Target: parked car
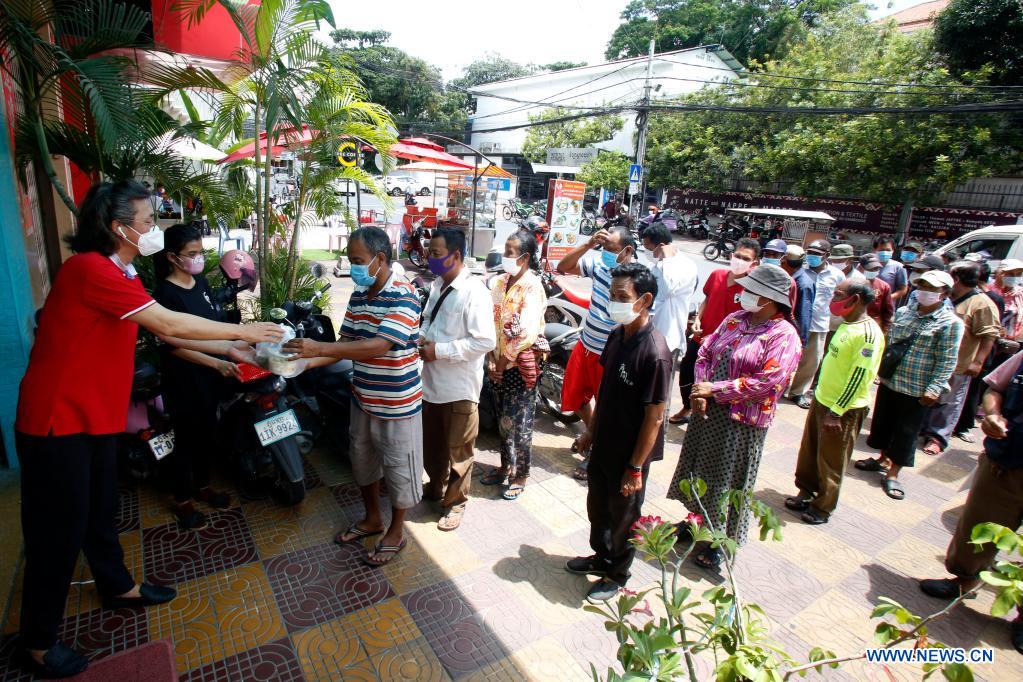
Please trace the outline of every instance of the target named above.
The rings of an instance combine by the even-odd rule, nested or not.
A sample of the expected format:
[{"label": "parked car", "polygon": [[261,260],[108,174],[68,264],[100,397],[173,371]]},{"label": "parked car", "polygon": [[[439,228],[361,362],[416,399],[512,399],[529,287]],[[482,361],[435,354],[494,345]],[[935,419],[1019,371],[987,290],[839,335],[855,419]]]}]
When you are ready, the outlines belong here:
[{"label": "parked car", "polygon": [[954,259],[960,258],[969,253],[978,253],[986,251],[990,256],[991,266],[995,267],[998,262],[1008,258],[1023,259],[1023,225],[1016,225],[990,226],[969,232],[939,248],[934,252],[938,255],[952,254]]},{"label": "parked car", "polygon": [[431,188],[411,175],[387,175],[382,178],[383,185],[386,192],[393,196],[399,196],[409,192],[423,196],[431,194]]}]

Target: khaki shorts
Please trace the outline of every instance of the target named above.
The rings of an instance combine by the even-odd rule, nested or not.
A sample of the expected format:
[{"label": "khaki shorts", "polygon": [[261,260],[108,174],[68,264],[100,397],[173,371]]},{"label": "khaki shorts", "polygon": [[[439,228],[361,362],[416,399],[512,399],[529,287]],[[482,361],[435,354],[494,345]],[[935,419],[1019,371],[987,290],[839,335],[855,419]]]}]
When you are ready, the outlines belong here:
[{"label": "khaki shorts", "polygon": [[398,509],[408,509],[417,505],[422,499],[423,450],[422,413],[403,419],[384,419],[368,415],[353,401],[350,422],[350,457],[355,481],[360,486],[370,485],[384,478],[392,505]]}]

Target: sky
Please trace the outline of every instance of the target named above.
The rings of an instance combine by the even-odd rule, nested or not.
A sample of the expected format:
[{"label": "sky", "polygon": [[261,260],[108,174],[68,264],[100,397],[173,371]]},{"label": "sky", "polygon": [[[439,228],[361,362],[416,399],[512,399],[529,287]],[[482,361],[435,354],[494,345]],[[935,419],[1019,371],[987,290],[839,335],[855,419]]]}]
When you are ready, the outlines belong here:
[{"label": "sky", "polygon": [[[440,68],[445,80],[460,77],[463,67],[488,53],[494,53],[523,64],[532,63],[543,64],[558,61],[582,61],[592,64],[601,63],[608,39],[620,22],[619,15],[629,0],[521,0],[493,2],[471,2],[467,0],[440,0],[387,2],[383,7],[373,2],[330,0],[338,26],[358,30],[384,30],[392,33],[389,43]],[[873,16],[883,16],[915,4],[921,0],[874,0]]]}]

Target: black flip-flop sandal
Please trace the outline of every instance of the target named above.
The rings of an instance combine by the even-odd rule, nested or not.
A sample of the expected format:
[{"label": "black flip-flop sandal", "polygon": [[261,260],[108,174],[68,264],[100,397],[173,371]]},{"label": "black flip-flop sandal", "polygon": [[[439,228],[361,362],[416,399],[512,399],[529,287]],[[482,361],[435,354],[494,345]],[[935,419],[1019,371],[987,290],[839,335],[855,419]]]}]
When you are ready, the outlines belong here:
[{"label": "black flip-flop sandal", "polygon": [[905,498],[905,492],[897,479],[885,478],[882,484],[882,486],[886,495],[895,500],[901,500]]},{"label": "black flip-flop sandal", "polygon": [[[383,529],[375,531],[369,531],[359,528],[357,524],[352,524],[348,529],[334,536],[334,542],[339,545],[344,545],[358,542],[367,537],[372,537],[384,533]],[[349,535],[353,536],[346,540],[344,537]]]},{"label": "black flip-flop sandal", "polygon": [[[403,538],[398,545],[385,545],[378,543],[374,548],[372,555],[367,555],[362,561],[367,565],[373,567],[381,567],[392,561],[407,545],[407,538]],[[377,557],[383,557],[382,560]]]},{"label": "black flip-flop sandal", "polygon": [[854,463],[854,467],[859,470],[871,472],[878,472],[887,471],[887,467],[883,465],[876,459],[871,458],[869,459],[858,460]]},{"label": "black flip-flop sandal", "polygon": [[695,563],[701,567],[708,570],[717,570],[722,562],[722,555],[721,550],[712,548],[705,551],[696,556]]},{"label": "black flip-flop sandal", "polygon": [[829,517],[824,515],[810,507],[806,511],[802,513],[800,517],[803,522],[810,525],[819,525],[828,523]]},{"label": "black flip-flop sandal", "polygon": [[803,512],[809,509],[809,499],[797,496],[793,496],[785,498],[784,505],[787,509],[798,512]]}]

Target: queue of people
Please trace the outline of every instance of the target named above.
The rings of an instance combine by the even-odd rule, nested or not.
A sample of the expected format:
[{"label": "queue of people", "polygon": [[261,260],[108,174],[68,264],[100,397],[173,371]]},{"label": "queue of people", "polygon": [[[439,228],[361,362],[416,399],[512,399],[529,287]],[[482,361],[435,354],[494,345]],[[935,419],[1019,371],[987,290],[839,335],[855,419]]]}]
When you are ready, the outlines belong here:
[{"label": "queue of people", "polygon": [[[914,465],[918,443],[928,456],[939,456],[954,433],[969,434],[962,412],[983,395],[985,451],[947,561],[953,580],[923,581],[926,593],[949,598],[970,587],[991,558],[965,548],[972,524],[990,519],[1016,528],[1023,519],[1023,489],[1012,473],[1023,469],[1023,370],[1018,345],[1023,335],[1023,262],[1003,260],[987,286],[983,261],[945,262],[907,247],[896,261],[890,240],[875,240],[873,252],[855,260],[852,248],[816,239],[803,248],[778,241],[739,240],[728,266],[709,275],[699,309],[690,314],[698,282],[695,265],[675,248],[664,225],[655,222],[643,232],[643,251],[625,228],[600,230],[561,259],[557,270],[593,279],[593,296],[582,334],[567,366],[562,408],[579,414],[585,427],[575,446],[587,457],[577,476],[586,481],[591,554],[567,561],[566,571],[598,576],[587,595],[594,602],[612,599],[627,583],[635,553],[631,527],[640,518],[651,463],[664,458],[665,421],[687,428],[668,496],[709,519],[741,547],[747,537],[758,470],[779,400],[785,395],[808,411],[795,473],[796,494],[784,502],[805,524],[822,525],[837,511],[844,471],[870,409],[870,388],[879,380],[867,442],[879,455],[856,462],[856,468],[880,473],[882,491],[896,501],[907,496],[898,472]],[[96,185],[86,197],[72,250],[46,302],[20,396],[17,424],[26,554],[21,642],[36,673],[57,678],[81,672],[87,659],[56,640],[77,555],[84,550],[106,606],[152,606],[175,598],[173,588],[136,583],[125,566],[116,531],[116,434],[124,430],[138,325],[159,335],[166,364],[175,368],[168,404],[186,453],[175,452],[174,509],[183,527],[198,530],[207,523],[196,505],[227,506],[231,499],[210,487],[209,454],[202,448],[203,410],[216,397],[219,378],[235,376],[256,342],[281,340],[275,324],[224,325],[211,314],[198,233],[184,225],[160,232],[146,188],[131,182]],[[501,273],[489,288],[465,269],[466,239],[458,229],[438,229],[430,241],[428,266],[436,277],[424,307],[412,285],[394,274],[390,238],[378,227],[361,227],[349,237],[348,255],[354,287],[336,343],[294,338],[283,349],[315,367],[346,359],[354,362],[350,460],[364,506],[363,517],[334,536],[340,545],[380,536],[363,561],[376,568],[395,560],[407,545],[405,515],[425,498],[437,504],[439,530],[459,529],[470,500],[481,390],[495,391],[501,463],[480,478],[512,503],[524,493],[529,479],[537,385],[549,351],[542,333],[546,300],[537,269],[538,244],[529,230],[516,231],[504,244]],[[160,282],[153,298],[143,288],[131,263],[138,256],[156,255]],[[695,553],[696,564],[713,571],[723,559],[718,548],[708,546]],[[677,364],[684,408],[666,421]],[[706,492],[682,494],[681,480],[705,481]],[[386,482],[390,513],[381,508],[381,480]],[[733,505],[718,504],[727,490],[739,491]]]}]

